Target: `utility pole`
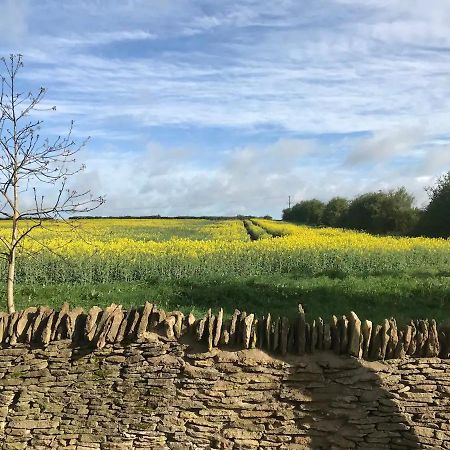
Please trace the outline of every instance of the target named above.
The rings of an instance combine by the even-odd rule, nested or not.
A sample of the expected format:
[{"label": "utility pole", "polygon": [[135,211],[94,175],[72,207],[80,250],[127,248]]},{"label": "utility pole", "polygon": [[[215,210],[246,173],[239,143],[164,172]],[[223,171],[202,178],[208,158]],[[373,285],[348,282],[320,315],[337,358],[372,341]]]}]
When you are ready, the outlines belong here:
[{"label": "utility pole", "polygon": [[288,199],[288,207],[290,210],[291,206],[291,197],[289,194]]}]

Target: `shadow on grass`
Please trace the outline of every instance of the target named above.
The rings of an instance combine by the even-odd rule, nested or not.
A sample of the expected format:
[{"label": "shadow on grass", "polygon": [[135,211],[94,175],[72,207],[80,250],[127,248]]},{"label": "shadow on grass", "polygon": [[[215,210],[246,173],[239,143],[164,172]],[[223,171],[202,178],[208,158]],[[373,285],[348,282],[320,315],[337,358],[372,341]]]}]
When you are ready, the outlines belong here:
[{"label": "shadow on grass", "polygon": [[57,308],[66,301],[73,307],[80,306],[87,310],[94,305],[104,307],[112,303],[120,303],[127,309],[133,306],[141,305],[147,301],[155,303],[165,310],[180,310],[184,313],[193,312],[196,316],[205,314],[209,308],[216,310],[223,308],[226,316],[231,315],[235,308],[260,315],[264,315],[270,312],[273,316],[283,316],[292,317],[296,315],[298,302],[303,304],[309,319],[320,317],[327,321],[333,314],[338,316],[354,311],[363,319],[367,319],[380,323],[384,318],[395,317],[400,324],[419,318],[433,318],[439,321],[446,320],[450,315],[450,277],[443,276],[395,277],[347,277],[343,279],[336,277],[298,277],[290,276],[256,277],[252,278],[204,280],[155,280],[145,283],[113,283],[89,285],[18,285],[16,291],[16,303],[19,310],[29,306],[44,305]]}]

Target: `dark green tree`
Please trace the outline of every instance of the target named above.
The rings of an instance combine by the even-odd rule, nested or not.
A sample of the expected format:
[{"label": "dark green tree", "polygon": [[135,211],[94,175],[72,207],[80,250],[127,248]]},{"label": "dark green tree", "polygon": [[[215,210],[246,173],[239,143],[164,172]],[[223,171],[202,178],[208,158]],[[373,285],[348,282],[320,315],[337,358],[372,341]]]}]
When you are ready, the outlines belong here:
[{"label": "dark green tree", "polygon": [[375,234],[394,234],[399,235],[410,234],[416,226],[418,217],[418,210],[413,207],[414,198],[403,187],[394,191],[382,192],[375,192],[363,194],[353,200],[350,205],[344,221],[344,226],[348,228],[363,230]]},{"label": "dark green tree", "polygon": [[450,171],[439,178],[435,186],[427,188],[430,198],[430,202],[423,212],[418,224],[418,234],[433,237],[450,238]]},{"label": "dark green tree", "polygon": [[334,227],[342,227],[344,224],[344,220],[348,211],[349,206],[350,202],[346,198],[340,197],[334,197],[327,203],[324,209],[322,219],[322,223],[327,226]]},{"label": "dark green tree", "polygon": [[317,199],[308,200],[302,201],[298,203],[291,208],[287,209],[283,211],[283,220],[285,220],[303,224],[312,225],[320,225],[322,222],[322,215],[325,207],[324,203]]}]

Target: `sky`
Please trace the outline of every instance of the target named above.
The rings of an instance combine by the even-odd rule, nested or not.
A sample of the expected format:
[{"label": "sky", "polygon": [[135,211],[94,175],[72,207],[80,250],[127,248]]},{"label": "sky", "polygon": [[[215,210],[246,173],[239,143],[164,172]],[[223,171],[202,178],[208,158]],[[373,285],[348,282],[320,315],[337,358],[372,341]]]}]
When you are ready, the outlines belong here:
[{"label": "sky", "polygon": [[293,203],[314,197],[326,201],[337,195],[351,198],[364,192],[406,187],[415,197],[417,206],[424,206],[428,200],[424,187],[434,183],[437,177],[450,169],[450,8],[447,0],[223,0],[70,0],[0,0],[0,55],[22,53],[25,65],[19,76],[24,92],[44,85],[48,90],[41,109],[55,105],[57,111],[40,111],[35,114],[44,121],[40,134],[52,137],[67,132],[71,119],[75,121],[74,135],[80,142],[91,137],[77,158],[87,169],[72,180],[74,188],[104,195],[107,203],[95,212],[100,215],[226,215],[247,214],[280,216],[290,197]]}]

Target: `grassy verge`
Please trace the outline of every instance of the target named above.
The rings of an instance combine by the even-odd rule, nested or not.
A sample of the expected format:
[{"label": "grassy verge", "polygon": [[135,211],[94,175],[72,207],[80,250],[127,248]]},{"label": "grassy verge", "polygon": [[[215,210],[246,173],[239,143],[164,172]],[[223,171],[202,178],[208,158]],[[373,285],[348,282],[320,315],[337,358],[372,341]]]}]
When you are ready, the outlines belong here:
[{"label": "grassy verge", "polygon": [[[274,315],[295,316],[299,301],[304,305],[309,318],[322,317],[328,320],[332,314],[341,315],[353,310],[361,317],[379,322],[384,318],[394,316],[401,324],[416,318],[434,318],[441,322],[450,318],[450,277],[446,275],[440,276],[425,274],[416,276],[399,276],[338,277],[322,276],[302,278],[284,275],[213,280],[209,281],[189,280],[155,280],[148,282],[85,284],[19,284],[16,289],[16,302],[18,310],[33,305],[45,305],[58,307],[67,300],[72,306],[81,306],[87,310],[94,305],[105,306],[113,303],[120,303],[126,307],[143,304],[146,300],[155,303],[167,310],[180,310],[186,313],[193,311],[196,316],[205,313],[210,306],[214,311],[222,306],[228,316],[236,308],[261,315],[269,312]],[[0,295],[5,299],[4,286],[0,290]]]}]

